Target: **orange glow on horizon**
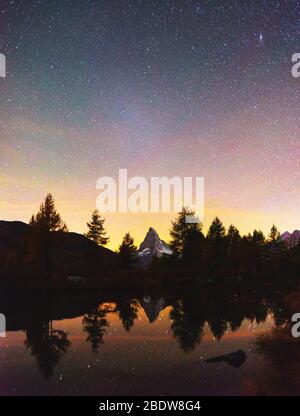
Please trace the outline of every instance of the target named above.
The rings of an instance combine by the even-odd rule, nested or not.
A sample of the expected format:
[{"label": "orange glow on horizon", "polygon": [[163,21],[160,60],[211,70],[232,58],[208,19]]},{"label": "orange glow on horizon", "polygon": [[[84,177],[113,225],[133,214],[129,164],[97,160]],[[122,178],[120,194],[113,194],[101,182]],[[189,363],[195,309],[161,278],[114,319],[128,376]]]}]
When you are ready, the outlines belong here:
[{"label": "orange glow on horizon", "polygon": [[[224,225],[228,228],[230,224],[234,224],[240,230],[241,234],[247,234],[255,229],[261,229],[267,236],[274,223],[282,233],[287,230],[292,231],[297,227],[295,220],[297,214],[286,211],[266,214],[258,211],[252,211],[232,209],[224,207],[213,201],[206,202],[203,230],[205,234],[214,217],[217,216],[223,221]],[[175,219],[177,214],[173,212],[169,213],[111,213],[103,214],[105,221],[105,225],[110,241],[107,247],[113,250],[117,250],[125,233],[129,231],[134,238],[137,245],[141,244],[150,226],[155,228],[159,234],[160,238],[168,242],[170,238],[169,233],[171,225],[171,221]],[[79,203],[75,200],[63,200],[56,198],[55,200],[57,209],[68,226],[70,231],[83,234],[87,231],[86,224],[90,219],[91,213],[95,209],[91,198]],[[40,203],[26,202],[26,197],[24,202],[20,204],[8,203],[0,200],[1,219],[11,221],[22,221],[28,223],[32,214],[37,212]]]}]

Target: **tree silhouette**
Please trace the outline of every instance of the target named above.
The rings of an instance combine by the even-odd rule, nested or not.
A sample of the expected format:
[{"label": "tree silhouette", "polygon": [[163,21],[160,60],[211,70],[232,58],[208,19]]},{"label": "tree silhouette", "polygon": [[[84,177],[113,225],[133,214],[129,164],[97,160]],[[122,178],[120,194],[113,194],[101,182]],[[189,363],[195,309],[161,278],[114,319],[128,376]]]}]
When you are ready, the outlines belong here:
[{"label": "tree silhouette", "polygon": [[26,336],[25,345],[31,349],[31,354],[36,358],[39,370],[43,375],[47,381],[51,380],[55,366],[57,365],[71,344],[67,337],[67,334],[62,330],[53,329],[51,321],[45,321],[33,325],[26,330]]},{"label": "tree silhouette", "polygon": [[206,238],[208,242],[210,265],[213,269],[219,268],[225,265],[227,260],[227,252],[226,245],[227,247],[226,234],[226,230],[222,223],[217,216],[212,222],[209,228]]},{"label": "tree silhouette", "polygon": [[214,336],[217,340],[220,340],[225,333],[227,329],[228,324],[226,320],[216,316],[212,319],[208,320],[208,323]]},{"label": "tree silhouette", "polygon": [[40,206],[38,213],[32,216],[29,224],[31,225],[31,232],[29,236],[28,252],[35,270],[41,275],[45,276],[49,280],[53,271],[53,241],[51,233],[55,231],[66,232],[68,231],[66,224],[62,220],[60,214],[56,211],[55,204],[52,194],[47,194],[47,195],[44,201]]},{"label": "tree silhouette", "polygon": [[230,266],[235,267],[238,263],[239,249],[241,241],[241,236],[239,231],[234,225],[230,225],[228,229],[228,231],[226,235],[227,245],[228,261]]},{"label": "tree silhouette", "polygon": [[189,230],[188,231],[185,243],[182,254],[182,258],[183,264],[191,268],[198,269],[203,265],[203,256],[205,248],[205,238],[203,234],[199,228],[194,227]]},{"label": "tree silhouette", "polygon": [[207,235],[207,239],[212,241],[215,240],[215,241],[223,239],[225,236],[226,230],[222,223],[218,217],[216,217],[212,222],[212,223],[209,228]]},{"label": "tree silhouette", "polygon": [[136,261],[136,258],[137,248],[134,244],[134,240],[131,236],[130,233],[126,233],[119,248],[119,254],[120,264],[122,268],[127,269],[131,269],[134,265]]},{"label": "tree silhouette", "polygon": [[194,319],[188,314],[186,312],[181,302],[177,302],[170,311],[171,327],[174,336],[178,341],[179,347],[186,353],[192,352],[201,341],[202,335],[203,333],[204,321],[199,322],[199,319]]},{"label": "tree silhouette", "polygon": [[240,311],[239,314],[237,313],[233,316],[229,322],[229,325],[232,332],[234,332],[238,330],[242,324],[244,317],[242,311]]},{"label": "tree silhouette", "polygon": [[176,255],[184,255],[191,246],[193,239],[194,243],[197,238],[201,239],[202,224],[198,222],[192,223],[187,222],[187,217],[195,217],[195,212],[185,207],[178,214],[177,218],[172,222],[172,227],[170,231],[171,239],[170,245]]},{"label": "tree silhouette", "polygon": [[86,314],[83,318],[83,330],[88,333],[87,342],[91,343],[92,350],[96,355],[100,345],[104,343],[103,337],[106,333],[106,329],[109,325],[109,324],[106,318],[107,310],[101,308],[90,312],[92,313]]},{"label": "tree silhouette", "polygon": [[55,207],[55,203],[52,194],[48,193],[44,201],[40,206],[39,210],[36,216],[32,216],[29,224],[33,227],[42,229],[48,232],[59,231],[67,232],[68,230],[66,225],[62,220],[60,214],[56,211]]},{"label": "tree silhouette", "polygon": [[116,302],[116,309],[115,309],[118,314],[119,317],[122,322],[123,326],[126,331],[130,331],[134,324],[134,322],[137,318],[138,314],[139,306],[136,300],[126,301],[121,300]]},{"label": "tree silhouette", "polygon": [[264,235],[262,231],[258,230],[254,230],[252,235],[249,236],[250,244],[249,248],[248,249],[248,257],[253,268],[261,267],[261,266],[266,254],[266,240]]},{"label": "tree silhouette", "polygon": [[268,241],[271,243],[278,243],[280,240],[280,233],[275,225],[273,225],[268,236]]},{"label": "tree silhouette", "polygon": [[106,232],[104,226],[104,224],[105,220],[101,218],[101,217],[98,210],[95,210],[92,214],[92,218],[91,222],[88,222],[87,224],[89,231],[84,235],[88,238],[93,241],[100,246],[104,246],[105,245],[109,242],[109,238],[107,237],[106,236]]},{"label": "tree silhouette", "polygon": [[257,305],[255,309],[255,317],[256,321],[258,324],[266,321],[269,311],[267,306],[263,303],[261,303],[257,302]]},{"label": "tree silhouette", "polygon": [[255,245],[259,246],[263,246],[265,244],[266,240],[264,235],[262,231],[260,230],[254,230],[252,236],[251,235],[251,240]]},{"label": "tree silhouette", "polygon": [[240,232],[239,231],[234,225],[230,225],[228,229],[228,231],[226,236],[228,240],[229,244],[229,246],[231,246],[235,245],[240,242],[241,238]]}]

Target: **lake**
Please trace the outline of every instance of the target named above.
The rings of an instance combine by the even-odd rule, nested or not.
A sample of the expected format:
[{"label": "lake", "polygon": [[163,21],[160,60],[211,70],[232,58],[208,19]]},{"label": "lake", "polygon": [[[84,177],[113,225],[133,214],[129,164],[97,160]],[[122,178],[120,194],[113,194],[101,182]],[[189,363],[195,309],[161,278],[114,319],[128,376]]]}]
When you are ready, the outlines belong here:
[{"label": "lake", "polygon": [[[195,291],[179,295],[139,294],[120,295],[95,293],[47,294],[14,295],[12,303],[8,295],[0,297],[0,311],[5,313],[7,320],[7,338],[0,338],[0,350],[1,372],[0,395],[194,395],[245,395],[278,393],[285,394],[285,389],[266,356],[258,352],[257,343],[259,336],[268,337],[274,336],[272,329],[284,321],[284,308],[272,298],[268,300],[264,294],[250,293],[246,296],[240,293],[232,293],[224,299],[220,293],[216,295]],[[287,389],[293,393],[298,387],[298,377],[295,384]],[[212,362],[205,361],[222,356]]]}]

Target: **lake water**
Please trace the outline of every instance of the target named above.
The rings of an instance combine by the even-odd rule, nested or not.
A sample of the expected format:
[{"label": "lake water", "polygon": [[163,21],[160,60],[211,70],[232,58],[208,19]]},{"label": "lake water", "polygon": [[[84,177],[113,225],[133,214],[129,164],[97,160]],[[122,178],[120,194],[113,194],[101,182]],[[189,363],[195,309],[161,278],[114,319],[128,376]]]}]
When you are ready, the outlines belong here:
[{"label": "lake water", "polygon": [[[65,296],[48,302],[42,299],[29,305],[21,296],[14,306],[2,300],[2,305],[6,304],[7,324],[8,330],[6,338],[0,338],[0,356],[1,372],[0,395],[201,395],[240,395],[267,394],[266,378],[270,379],[270,369],[264,356],[257,354],[255,344],[258,334],[269,334],[274,325],[270,308],[263,300],[261,311],[257,305],[257,299],[245,300],[237,307],[227,300],[222,306],[198,300],[196,294],[179,299],[175,297],[168,298],[140,295],[136,297],[120,298],[110,301],[111,296]],[[206,362],[206,360],[233,352],[229,361]]]}]

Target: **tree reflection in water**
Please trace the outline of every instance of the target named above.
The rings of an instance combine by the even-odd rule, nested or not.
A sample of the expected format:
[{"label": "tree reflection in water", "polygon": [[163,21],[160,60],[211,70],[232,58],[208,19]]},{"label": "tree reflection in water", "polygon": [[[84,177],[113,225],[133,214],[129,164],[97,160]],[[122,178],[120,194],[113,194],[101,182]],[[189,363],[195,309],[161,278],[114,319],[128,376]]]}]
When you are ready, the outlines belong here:
[{"label": "tree reflection in water", "polygon": [[67,335],[63,330],[53,329],[52,321],[46,321],[42,322],[39,322],[26,329],[26,336],[25,345],[31,350],[31,354],[35,357],[40,371],[42,373],[46,380],[50,381],[55,367],[64,355],[71,344],[67,337]]},{"label": "tree reflection in water", "polygon": [[123,325],[124,328],[128,333],[130,330],[134,325],[134,321],[137,319],[138,315],[139,307],[140,307],[138,303],[135,299],[127,301],[127,300],[118,299],[116,302],[115,312],[116,311]]},{"label": "tree reflection in water", "polygon": [[171,327],[174,336],[178,341],[179,346],[184,352],[188,353],[194,350],[196,346],[200,343],[203,331],[204,324],[205,322],[201,316],[194,315],[190,312],[186,310],[185,305],[181,302],[177,301],[170,311]]},{"label": "tree reflection in water", "polygon": [[100,304],[99,308],[85,315],[82,322],[83,326],[83,331],[88,333],[87,342],[91,342],[92,351],[97,354],[100,345],[104,343],[103,337],[106,333],[106,330],[109,325],[108,320],[107,322],[106,316],[109,311],[109,309],[101,307]]},{"label": "tree reflection in water", "polygon": [[[246,288],[226,287],[219,291],[212,287],[184,291],[180,294],[157,290],[153,293],[114,294],[71,293],[62,295],[56,294],[52,297],[47,294],[24,300],[17,299],[14,305],[1,299],[1,304],[9,322],[13,322],[13,328],[7,328],[14,331],[23,329],[26,334],[25,344],[35,358],[40,371],[47,380],[51,379],[55,367],[66,353],[70,345],[67,334],[61,329],[53,328],[52,321],[57,321],[70,317],[82,317],[82,324],[83,332],[87,334],[86,340],[91,346],[92,352],[97,353],[104,342],[108,327],[110,313],[118,317],[127,333],[132,329],[136,320],[144,313],[150,326],[157,320],[161,311],[165,309],[169,312],[170,330],[180,349],[186,353],[192,352],[202,341],[205,325],[210,329],[212,334],[216,340],[220,340],[227,331],[238,331],[245,319],[258,323],[264,322],[270,314],[274,319],[275,325],[281,328],[285,326],[291,315],[284,299],[292,291],[282,286],[271,292],[268,288],[250,287]],[[277,344],[279,329],[272,332],[272,338],[260,338],[257,342],[257,355],[271,355],[271,346],[278,345],[278,349],[283,352],[289,348],[289,344],[282,337],[280,344]],[[28,309],[24,308],[24,304],[31,305]]]}]

